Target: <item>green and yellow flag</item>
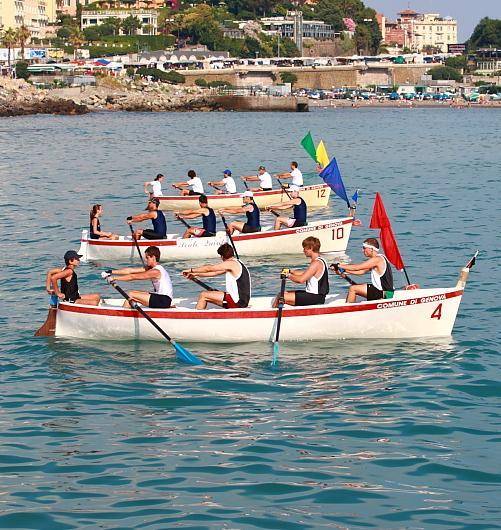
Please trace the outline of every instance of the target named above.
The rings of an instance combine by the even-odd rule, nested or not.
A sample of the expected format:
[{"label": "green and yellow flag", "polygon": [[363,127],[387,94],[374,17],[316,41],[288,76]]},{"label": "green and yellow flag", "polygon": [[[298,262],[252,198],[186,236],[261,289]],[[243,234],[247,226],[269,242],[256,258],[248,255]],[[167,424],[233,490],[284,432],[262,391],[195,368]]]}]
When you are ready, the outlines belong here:
[{"label": "green and yellow flag", "polygon": [[322,140],[321,140],[316,149],[316,161],[324,168],[328,165],[330,161],[326,149],[325,145]]},{"label": "green and yellow flag", "polygon": [[313,139],[310,130],[300,142],[302,146],[313,160],[317,163],[317,151],[315,147]]}]

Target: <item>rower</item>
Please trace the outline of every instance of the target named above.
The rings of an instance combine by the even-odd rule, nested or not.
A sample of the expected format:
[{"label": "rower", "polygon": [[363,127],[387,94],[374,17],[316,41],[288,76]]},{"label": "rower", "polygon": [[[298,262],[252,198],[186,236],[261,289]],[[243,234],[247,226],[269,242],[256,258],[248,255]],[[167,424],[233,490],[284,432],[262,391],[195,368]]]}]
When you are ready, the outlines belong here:
[{"label": "rower", "polygon": [[[188,178],[186,181],[172,184],[173,187],[181,191],[181,195],[185,196],[192,195],[200,195],[204,193],[203,183],[194,170],[189,170],[187,174]],[[190,188],[188,189],[182,189],[184,188]]]},{"label": "rower", "polygon": [[[207,184],[215,188],[215,194],[232,194],[236,193],[236,185],[234,180],[232,176],[232,172],[228,169],[225,169],[223,173],[223,178],[218,181],[211,181]],[[218,186],[225,188],[223,190],[219,189]]]},{"label": "rower", "polygon": [[152,229],[137,229],[134,233],[134,238],[139,239],[142,237],[149,240],[160,239],[166,239],[167,227],[165,217],[163,213],[159,208],[160,202],[158,198],[153,198],[148,201],[146,209],[148,213],[143,213],[133,216],[127,217],[127,223],[129,224],[151,220],[153,227]]},{"label": "rower", "polygon": [[369,301],[393,297],[394,288],[392,271],[388,259],[381,253],[378,241],[374,238],[368,238],[363,243],[363,253],[367,260],[362,263],[356,264],[338,263],[336,267],[332,264],[331,267],[338,275],[345,273],[357,275],[361,275],[371,271],[371,283],[350,285],[346,301],[348,303],[355,303],[357,295],[365,298]]},{"label": "rower", "polygon": [[105,232],[101,230],[100,217],[103,213],[103,208],[101,204],[96,204],[92,206],[90,212],[90,216],[89,235],[90,239],[106,239],[115,240],[119,239],[119,235],[109,232]]},{"label": "rower", "polygon": [[299,195],[299,187],[295,185],[291,185],[288,189],[289,195],[291,196],[291,200],[267,207],[266,209],[273,212],[277,210],[284,210],[293,208],[293,213],[292,217],[284,217],[280,216],[276,218],[274,228],[275,230],[279,230],[282,226],[289,228],[307,226],[307,207],[306,203]]},{"label": "rower", "polygon": [[[65,267],[51,269],[47,272],[46,279],[46,289],[49,294],[53,294],[65,302],[96,306],[100,303],[101,297],[98,293],[86,294],[81,294],[79,291],[77,275],[75,270],[80,264],[80,258],[83,257],[74,250],[69,250],[64,255]],[[57,284],[60,279],[60,286]]]},{"label": "rower", "polygon": [[240,207],[229,207],[218,210],[223,216],[225,212],[231,214],[245,213],[247,218],[247,222],[235,221],[231,222],[228,226],[229,235],[232,235],[236,229],[237,230],[242,233],[252,233],[261,231],[260,218],[260,213],[258,208],[253,199],[253,192],[249,190],[240,195],[243,199],[243,205]]},{"label": "rower", "polygon": [[[302,241],[303,252],[310,260],[310,264],[305,271],[290,271],[287,277],[296,283],[301,284],[306,283],[306,290],[287,291],[283,294],[286,305],[299,306],[319,305],[325,303],[326,296],[329,292],[328,266],[324,259],[320,257],[320,248],[321,244],[318,238],[310,236]],[[279,300],[277,296],[273,303],[273,307],[278,307]]]},{"label": "rower", "polygon": [[255,176],[245,176],[241,177],[244,182],[260,182],[260,186],[256,188],[251,188],[250,192],[251,191],[271,191],[273,186],[272,182],[272,178],[270,174],[266,170],[265,166],[259,166],[258,170],[258,174]]},{"label": "rower", "polygon": [[182,238],[189,238],[193,236],[198,237],[214,237],[216,234],[216,226],[217,220],[213,209],[208,206],[208,200],[206,195],[203,194],[199,196],[199,203],[200,207],[198,209],[188,210],[181,212],[175,212],[175,217],[182,219],[194,219],[202,216],[203,228],[195,227],[188,227]]},{"label": "rower", "polygon": [[[124,268],[111,271],[111,276],[108,276],[108,281],[130,281],[151,280],[154,288],[154,292],[139,291],[133,290],[129,292],[130,298],[134,301],[148,307],[158,309],[165,309],[171,307],[173,296],[172,282],[168,273],[163,266],[159,264],[161,255],[158,247],[154,246],[150,246],[144,251],[145,262],[145,266],[141,268]],[[126,300],[122,306],[130,308],[130,303]]]},{"label": "rower", "polygon": [[149,198],[159,197],[163,196],[162,187],[162,183],[164,178],[163,174],[159,173],[153,181],[148,181],[144,183],[144,190],[146,194],[149,194]]},{"label": "rower", "polygon": [[302,173],[298,168],[298,164],[295,160],[290,163],[290,171],[286,172],[276,175],[276,178],[285,179],[292,179],[291,184],[296,186],[300,188],[303,186],[303,177]]},{"label": "rower", "polygon": [[219,263],[183,270],[182,274],[188,278],[193,276],[206,277],[212,277],[225,274],[226,284],[225,291],[202,291],[199,296],[196,307],[197,310],[202,310],[207,308],[207,304],[211,303],[227,309],[242,308],[247,308],[251,297],[251,280],[249,272],[246,266],[234,256],[234,250],[230,244],[224,243],[219,247],[217,251],[223,261]]}]

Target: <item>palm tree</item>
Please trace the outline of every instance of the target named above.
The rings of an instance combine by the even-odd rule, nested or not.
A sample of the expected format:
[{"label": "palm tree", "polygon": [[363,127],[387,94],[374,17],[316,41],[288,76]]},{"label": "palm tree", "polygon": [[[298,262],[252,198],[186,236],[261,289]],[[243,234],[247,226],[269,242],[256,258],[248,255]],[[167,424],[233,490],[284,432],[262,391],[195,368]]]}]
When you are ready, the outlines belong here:
[{"label": "palm tree", "polygon": [[76,54],[78,46],[79,47],[85,43],[85,38],[83,32],[77,27],[73,27],[72,26],[70,35],[68,39],[71,45],[74,49],[74,59],[76,59]]},{"label": "palm tree", "polygon": [[15,46],[17,42],[17,32],[13,28],[9,28],[5,30],[1,38],[2,43],[8,50],[8,66],[10,70],[11,64],[11,51]]},{"label": "palm tree", "polygon": [[122,21],[120,18],[116,17],[110,17],[107,21],[107,23],[111,25],[113,27],[115,35],[119,35],[122,27]]},{"label": "palm tree", "polygon": [[23,60],[24,58],[25,44],[30,39],[31,35],[31,33],[29,29],[23,24],[18,28],[16,32],[17,40],[20,46],[21,50],[21,56]]}]

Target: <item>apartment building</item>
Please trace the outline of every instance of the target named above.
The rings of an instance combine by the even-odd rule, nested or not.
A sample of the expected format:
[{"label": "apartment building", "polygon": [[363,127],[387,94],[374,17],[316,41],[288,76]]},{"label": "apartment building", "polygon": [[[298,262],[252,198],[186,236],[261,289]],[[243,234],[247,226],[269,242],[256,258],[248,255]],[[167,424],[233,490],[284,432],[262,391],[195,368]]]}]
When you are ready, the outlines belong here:
[{"label": "apartment building", "polygon": [[111,9],[109,10],[83,10],[81,17],[81,26],[82,30],[92,26],[104,24],[111,18],[118,18],[123,20],[131,16],[138,18],[142,25],[136,34],[141,35],[156,35],[158,27],[158,12],[152,9],[148,10],[144,9],[129,9],[125,10]]},{"label": "apartment building", "polygon": [[32,37],[41,38],[44,36],[46,26],[56,21],[56,0],[0,0],[0,29],[4,30],[10,28],[16,29],[24,25],[30,30]]}]

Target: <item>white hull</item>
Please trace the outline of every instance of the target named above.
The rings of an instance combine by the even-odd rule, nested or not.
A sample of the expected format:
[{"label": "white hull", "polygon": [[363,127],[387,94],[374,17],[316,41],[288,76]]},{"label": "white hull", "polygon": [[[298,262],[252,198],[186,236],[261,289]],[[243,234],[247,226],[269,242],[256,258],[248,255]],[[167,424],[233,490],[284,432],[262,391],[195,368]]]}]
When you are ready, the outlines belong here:
[{"label": "white hull", "polygon": [[[340,295],[329,296],[325,305],[293,308],[289,306],[284,307],[280,339],[286,341],[332,340],[339,339],[413,339],[450,336],[452,331],[463,293],[463,288],[455,287],[447,289],[426,289],[396,291],[393,299],[389,300],[346,304]],[[183,299],[174,300],[176,307],[168,310],[147,310],[148,314],[175,340],[187,342],[239,343],[273,340],[276,322],[277,310],[271,308],[271,297],[252,298],[249,308],[227,310],[218,308],[201,311],[194,310],[194,301]],[[60,304],[57,313],[56,336],[101,340],[164,340],[158,332],[135,310],[121,308],[122,300],[108,300],[106,304],[96,307],[65,303]]]},{"label": "white hull", "polygon": [[[303,227],[280,230],[266,230],[252,234],[242,234],[233,236],[234,243],[240,256],[261,256],[283,254],[298,254],[302,252],[302,241],[309,236],[315,236],[320,240],[322,252],[344,252],[347,247],[354,218],[348,217],[332,220],[311,222],[307,226]],[[162,260],[192,260],[208,259],[216,257],[217,248],[228,240],[225,232],[219,232],[215,237],[182,239],[178,235],[170,234],[166,240],[138,240],[142,253],[149,246],[156,246],[160,248]],[[84,230],[82,236],[79,252],[85,260],[91,261],[122,260],[140,260],[133,240],[129,237],[114,241],[88,239],[86,230]]]},{"label": "white hull", "polygon": [[[305,201],[308,207],[322,207],[327,205],[329,200],[331,189],[327,184],[320,184],[318,185],[305,186],[300,190],[300,195]],[[195,209],[199,207],[198,196],[183,196],[177,195],[159,197],[160,201],[160,209],[165,210],[178,210]],[[290,200],[286,192],[280,188],[275,190],[258,192],[254,192],[254,200],[260,209],[264,208],[271,205]],[[228,207],[241,206],[242,202],[241,193],[221,195],[207,195],[209,201],[209,206],[214,209],[218,209]]]}]

